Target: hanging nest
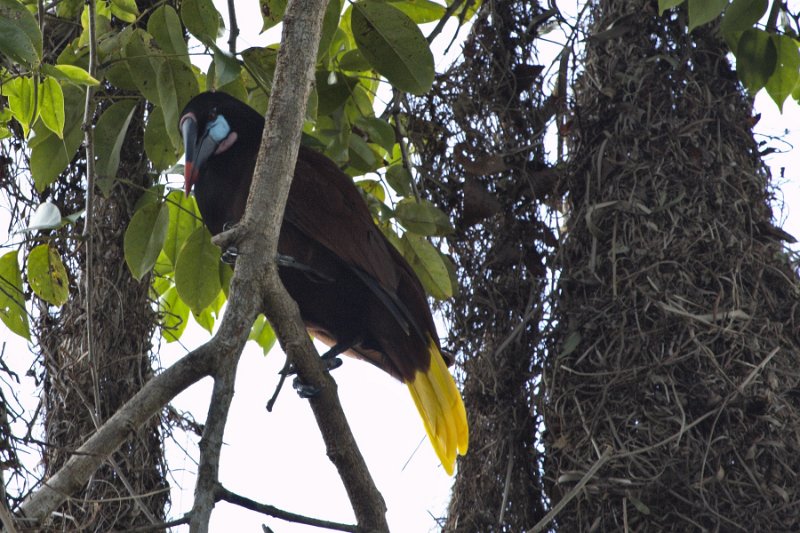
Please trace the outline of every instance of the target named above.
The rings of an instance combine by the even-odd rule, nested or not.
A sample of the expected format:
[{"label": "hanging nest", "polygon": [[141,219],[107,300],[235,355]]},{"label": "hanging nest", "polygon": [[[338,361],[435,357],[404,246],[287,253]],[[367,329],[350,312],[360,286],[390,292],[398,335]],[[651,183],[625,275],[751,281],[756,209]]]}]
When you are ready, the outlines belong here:
[{"label": "hanging nest", "polygon": [[546,486],[554,505],[596,464],[607,446],[612,455],[559,514],[555,524],[560,531],[791,531],[800,523],[800,371],[800,287],[797,270],[780,239],[788,237],[773,226],[771,176],[762,161],[751,128],[752,100],[742,92],[715,27],[704,26],[687,35],[685,19],[657,17],[655,2],[604,0],[595,8],[581,74],[574,87],[577,103],[569,150],[572,159],[566,182],[571,204],[568,232],[557,257],[561,275],[555,310],[557,340],[545,370]]},{"label": "hanging nest", "polygon": [[418,158],[415,164],[431,200],[451,216],[457,230],[445,242],[456,265],[459,293],[441,308],[449,323],[448,348],[457,353],[463,377],[463,395],[470,427],[470,451],[460,461],[445,529],[449,531],[519,531],[533,524],[543,513],[540,453],[536,446],[540,418],[536,406],[539,392],[536,386],[543,356],[540,326],[546,311],[541,303],[548,288],[548,261],[556,241],[543,205],[554,197],[555,173],[546,166],[542,141],[544,126],[552,115],[552,100],[546,102],[541,93],[543,67],[535,63],[536,29],[550,17],[537,3],[484,1],[464,47],[461,61],[437,78],[430,93],[411,102],[407,128]]}]

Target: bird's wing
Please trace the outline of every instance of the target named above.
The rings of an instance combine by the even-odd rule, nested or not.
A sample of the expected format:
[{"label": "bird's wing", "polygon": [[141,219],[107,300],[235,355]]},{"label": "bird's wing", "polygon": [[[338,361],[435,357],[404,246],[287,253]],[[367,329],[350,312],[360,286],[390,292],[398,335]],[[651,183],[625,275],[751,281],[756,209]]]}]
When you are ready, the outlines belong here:
[{"label": "bird's wing", "polygon": [[349,178],[328,158],[308,148],[301,146],[291,190],[284,216],[286,221],[327,248],[349,265],[359,269],[373,278],[386,290],[392,293],[397,290],[398,282],[397,267],[392,254],[388,248],[389,244],[374,223],[365,202]]}]

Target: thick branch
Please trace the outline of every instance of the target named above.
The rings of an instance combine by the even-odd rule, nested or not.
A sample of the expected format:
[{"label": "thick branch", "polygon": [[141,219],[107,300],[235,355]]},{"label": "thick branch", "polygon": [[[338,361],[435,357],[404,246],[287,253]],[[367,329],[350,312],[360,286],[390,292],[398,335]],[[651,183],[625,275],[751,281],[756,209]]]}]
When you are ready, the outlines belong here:
[{"label": "thick branch", "polygon": [[241,224],[229,232],[217,236],[214,241],[223,248],[235,242],[241,253],[237,262],[237,272],[244,257],[248,268],[252,267],[251,255],[269,260],[262,266],[265,286],[264,310],[284,350],[295,365],[302,381],[321,390],[310,402],[325,443],[328,455],[338,470],[354,510],[360,528],[371,531],[388,531],[385,515],[385,504],[371,477],[341,408],[334,381],[325,371],[302,323],[298,308],[281,283],[275,261],[278,237],[298,151],[305,108],[313,77],[325,0],[309,0],[301,2],[294,0],[289,3],[285,12],[283,33],[261,146],[257,161],[246,211]]},{"label": "thick branch", "polygon": [[73,455],[66,464],[22,505],[20,513],[27,518],[39,522],[44,520],[72,494],[80,490],[104,460],[122,444],[133,429],[140,426],[151,417],[155,415],[178,394],[212,372],[212,365],[215,353],[225,350],[227,346],[217,337],[188,354],[175,364],[151,380],[117,412],[83,445]]}]

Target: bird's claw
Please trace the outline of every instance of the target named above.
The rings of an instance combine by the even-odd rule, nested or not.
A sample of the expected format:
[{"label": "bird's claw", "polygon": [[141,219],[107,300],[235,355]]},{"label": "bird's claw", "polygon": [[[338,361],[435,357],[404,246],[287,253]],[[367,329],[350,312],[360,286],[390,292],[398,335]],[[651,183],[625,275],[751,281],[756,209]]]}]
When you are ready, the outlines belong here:
[{"label": "bird's claw", "polygon": [[224,251],[221,256],[221,261],[227,264],[233,265],[239,255],[237,247],[231,246]]},{"label": "bird's claw", "polygon": [[314,397],[318,395],[320,391],[320,389],[314,386],[303,383],[299,378],[300,377],[295,377],[293,381],[293,387],[297,392],[300,397],[306,399]]}]

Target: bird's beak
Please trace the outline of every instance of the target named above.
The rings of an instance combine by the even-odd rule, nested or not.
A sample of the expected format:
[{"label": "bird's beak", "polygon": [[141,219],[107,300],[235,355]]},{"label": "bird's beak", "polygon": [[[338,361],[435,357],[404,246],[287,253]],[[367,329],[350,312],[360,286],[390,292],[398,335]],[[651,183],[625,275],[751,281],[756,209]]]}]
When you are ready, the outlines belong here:
[{"label": "bird's beak", "polygon": [[185,197],[189,195],[193,186],[199,176],[200,162],[196,159],[197,139],[197,123],[193,114],[187,114],[181,119],[180,128],[184,144],[185,158]]},{"label": "bird's beak", "polygon": [[188,196],[193,186],[197,181],[201,170],[211,156],[227,150],[237,139],[237,133],[232,131],[228,123],[222,115],[218,115],[215,119],[207,124],[202,136],[198,141],[197,122],[195,115],[190,112],[181,119],[180,128],[184,142],[185,156],[185,195]]}]

